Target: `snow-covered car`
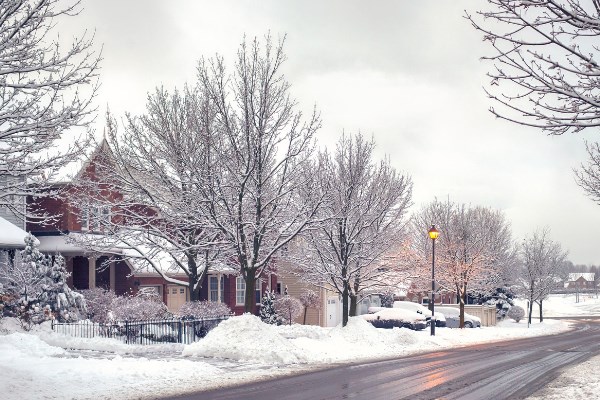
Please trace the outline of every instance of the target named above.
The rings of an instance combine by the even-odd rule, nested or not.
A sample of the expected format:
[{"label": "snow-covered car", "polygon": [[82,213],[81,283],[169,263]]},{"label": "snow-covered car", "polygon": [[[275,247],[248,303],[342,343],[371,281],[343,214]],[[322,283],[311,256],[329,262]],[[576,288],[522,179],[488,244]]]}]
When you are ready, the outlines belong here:
[{"label": "snow-covered car", "polygon": [[[427,322],[431,320],[432,314],[430,310],[426,307],[418,303],[407,301],[394,301],[393,308],[398,308],[412,311],[423,315],[427,318]],[[436,312],[438,307],[436,307],[435,317],[436,321],[436,327],[446,327],[446,320],[444,314],[440,312]]]},{"label": "snow-covered car", "polygon": [[[438,309],[446,316],[446,326],[452,328],[458,328],[460,325],[460,309],[453,307],[447,307],[441,306],[436,308],[436,312]],[[481,326],[481,320],[477,317],[469,314],[465,312],[464,317],[464,324],[465,328],[473,328]]]},{"label": "snow-covered car", "polygon": [[403,327],[415,330],[422,330],[427,326],[426,317],[413,311],[395,308],[385,308],[372,314],[365,314],[360,316],[377,328],[386,328],[390,329],[396,327]]}]

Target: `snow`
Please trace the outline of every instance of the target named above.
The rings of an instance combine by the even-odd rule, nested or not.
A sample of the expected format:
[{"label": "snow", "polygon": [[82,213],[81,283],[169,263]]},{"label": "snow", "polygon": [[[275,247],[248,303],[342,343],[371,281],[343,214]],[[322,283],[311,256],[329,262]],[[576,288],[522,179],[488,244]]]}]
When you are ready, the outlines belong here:
[{"label": "snow", "polygon": [[25,248],[25,237],[27,236],[27,232],[13,224],[4,218],[0,217],[0,249],[13,248]]},{"label": "snow", "polygon": [[[99,338],[91,339],[74,338],[53,333],[47,322],[27,333],[20,331],[19,324],[10,318],[0,319],[0,363],[3,367],[3,373],[0,377],[0,393],[11,391],[18,393],[20,398],[37,399],[155,398],[276,377],[324,367],[328,365],[381,359],[493,341],[559,333],[569,329],[568,322],[553,320],[533,323],[529,329],[526,322],[504,321],[497,326],[474,329],[436,329],[436,337],[431,337],[428,330],[416,331],[405,329],[376,329],[361,317],[351,318],[347,327],[324,328],[313,326],[294,325],[276,326],[262,323],[259,318],[251,315],[242,315],[224,321],[199,342],[189,345],[172,344],[147,346],[127,345],[115,340]],[[559,298],[554,304],[568,303],[571,298]],[[600,311],[600,302],[595,301]]]}]

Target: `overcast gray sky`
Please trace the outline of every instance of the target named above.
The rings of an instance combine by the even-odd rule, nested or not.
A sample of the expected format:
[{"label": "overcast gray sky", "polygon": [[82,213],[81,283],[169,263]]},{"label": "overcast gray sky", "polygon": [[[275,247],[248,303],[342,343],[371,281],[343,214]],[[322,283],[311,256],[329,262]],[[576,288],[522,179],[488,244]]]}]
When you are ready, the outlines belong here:
[{"label": "overcast gray sky", "polygon": [[511,222],[515,239],[519,240],[539,227],[549,226],[553,238],[569,250],[569,258],[576,264],[600,264],[600,207],[587,198],[575,182],[572,170],[586,159],[584,139],[595,139],[596,132],[560,137],[550,137],[537,130],[495,119],[487,110],[491,105],[481,88],[488,83],[485,74],[488,66],[478,59],[487,51],[480,36],[463,17],[465,8],[473,11],[478,3],[471,0],[335,1],[234,1],[84,0],[84,10],[78,17],[60,21],[58,28],[62,37],[95,30],[96,43],[103,46],[100,94],[97,99],[100,112],[96,129],[101,131],[104,124],[102,113],[109,107],[112,113],[120,116],[125,111],[140,113],[144,111],[147,93],[160,84],[169,89],[194,81],[197,62],[201,56],[211,56],[218,52],[231,61],[244,35],[263,37],[269,30],[274,37],[287,34],[285,74],[292,85],[292,94],[308,112],[315,104],[322,114],[323,126],[318,137],[321,146],[332,146],[343,130],[374,135],[380,156],[388,155],[397,168],[410,174],[414,181],[413,211],[436,198],[493,207],[504,211]]}]

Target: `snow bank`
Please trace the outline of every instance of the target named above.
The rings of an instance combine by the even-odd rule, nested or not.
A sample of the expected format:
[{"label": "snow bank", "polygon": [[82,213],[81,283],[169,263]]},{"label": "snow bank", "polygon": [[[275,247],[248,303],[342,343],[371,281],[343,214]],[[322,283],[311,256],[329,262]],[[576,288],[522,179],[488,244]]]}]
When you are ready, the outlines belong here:
[{"label": "snow bank", "polygon": [[217,357],[243,361],[253,361],[258,363],[293,364],[306,361],[301,351],[279,333],[276,326],[263,323],[258,317],[248,314],[230,318],[222,322],[215,328],[211,330],[205,338],[184,348],[183,355],[188,356]]}]

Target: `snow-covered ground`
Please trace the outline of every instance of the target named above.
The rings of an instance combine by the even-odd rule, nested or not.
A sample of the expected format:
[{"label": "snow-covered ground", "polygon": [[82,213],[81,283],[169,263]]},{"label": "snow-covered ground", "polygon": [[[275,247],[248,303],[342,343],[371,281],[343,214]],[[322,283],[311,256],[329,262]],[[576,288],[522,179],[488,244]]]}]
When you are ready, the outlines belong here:
[{"label": "snow-covered ground", "polygon": [[162,345],[150,346],[126,345],[111,339],[80,339],[54,334],[46,324],[28,333],[21,332],[16,322],[11,319],[0,320],[0,364],[3,370],[0,379],[0,393],[16,393],[18,398],[37,399],[53,399],[152,398],[270,378],[327,366],[333,363],[344,363],[380,359],[478,343],[540,335],[554,334],[570,329],[566,322],[548,320],[541,324],[536,322],[528,329],[526,323],[502,322],[499,326],[476,329],[436,329],[436,337],[431,337],[428,331],[415,332],[405,329],[384,330],[375,328],[360,318],[352,318],[348,327],[324,328],[309,326],[273,326],[264,324],[254,316],[246,315],[224,321],[201,341],[191,345]]},{"label": "snow-covered ground", "polygon": [[[600,316],[600,300],[596,295],[584,294],[579,294],[579,302],[576,302],[576,298],[574,294],[560,294],[555,295],[551,295],[548,299],[543,302],[543,317],[585,316]],[[534,318],[539,318],[539,309],[538,305],[534,303],[532,314]],[[517,300],[516,303],[525,309],[527,302],[524,300]]]}]

